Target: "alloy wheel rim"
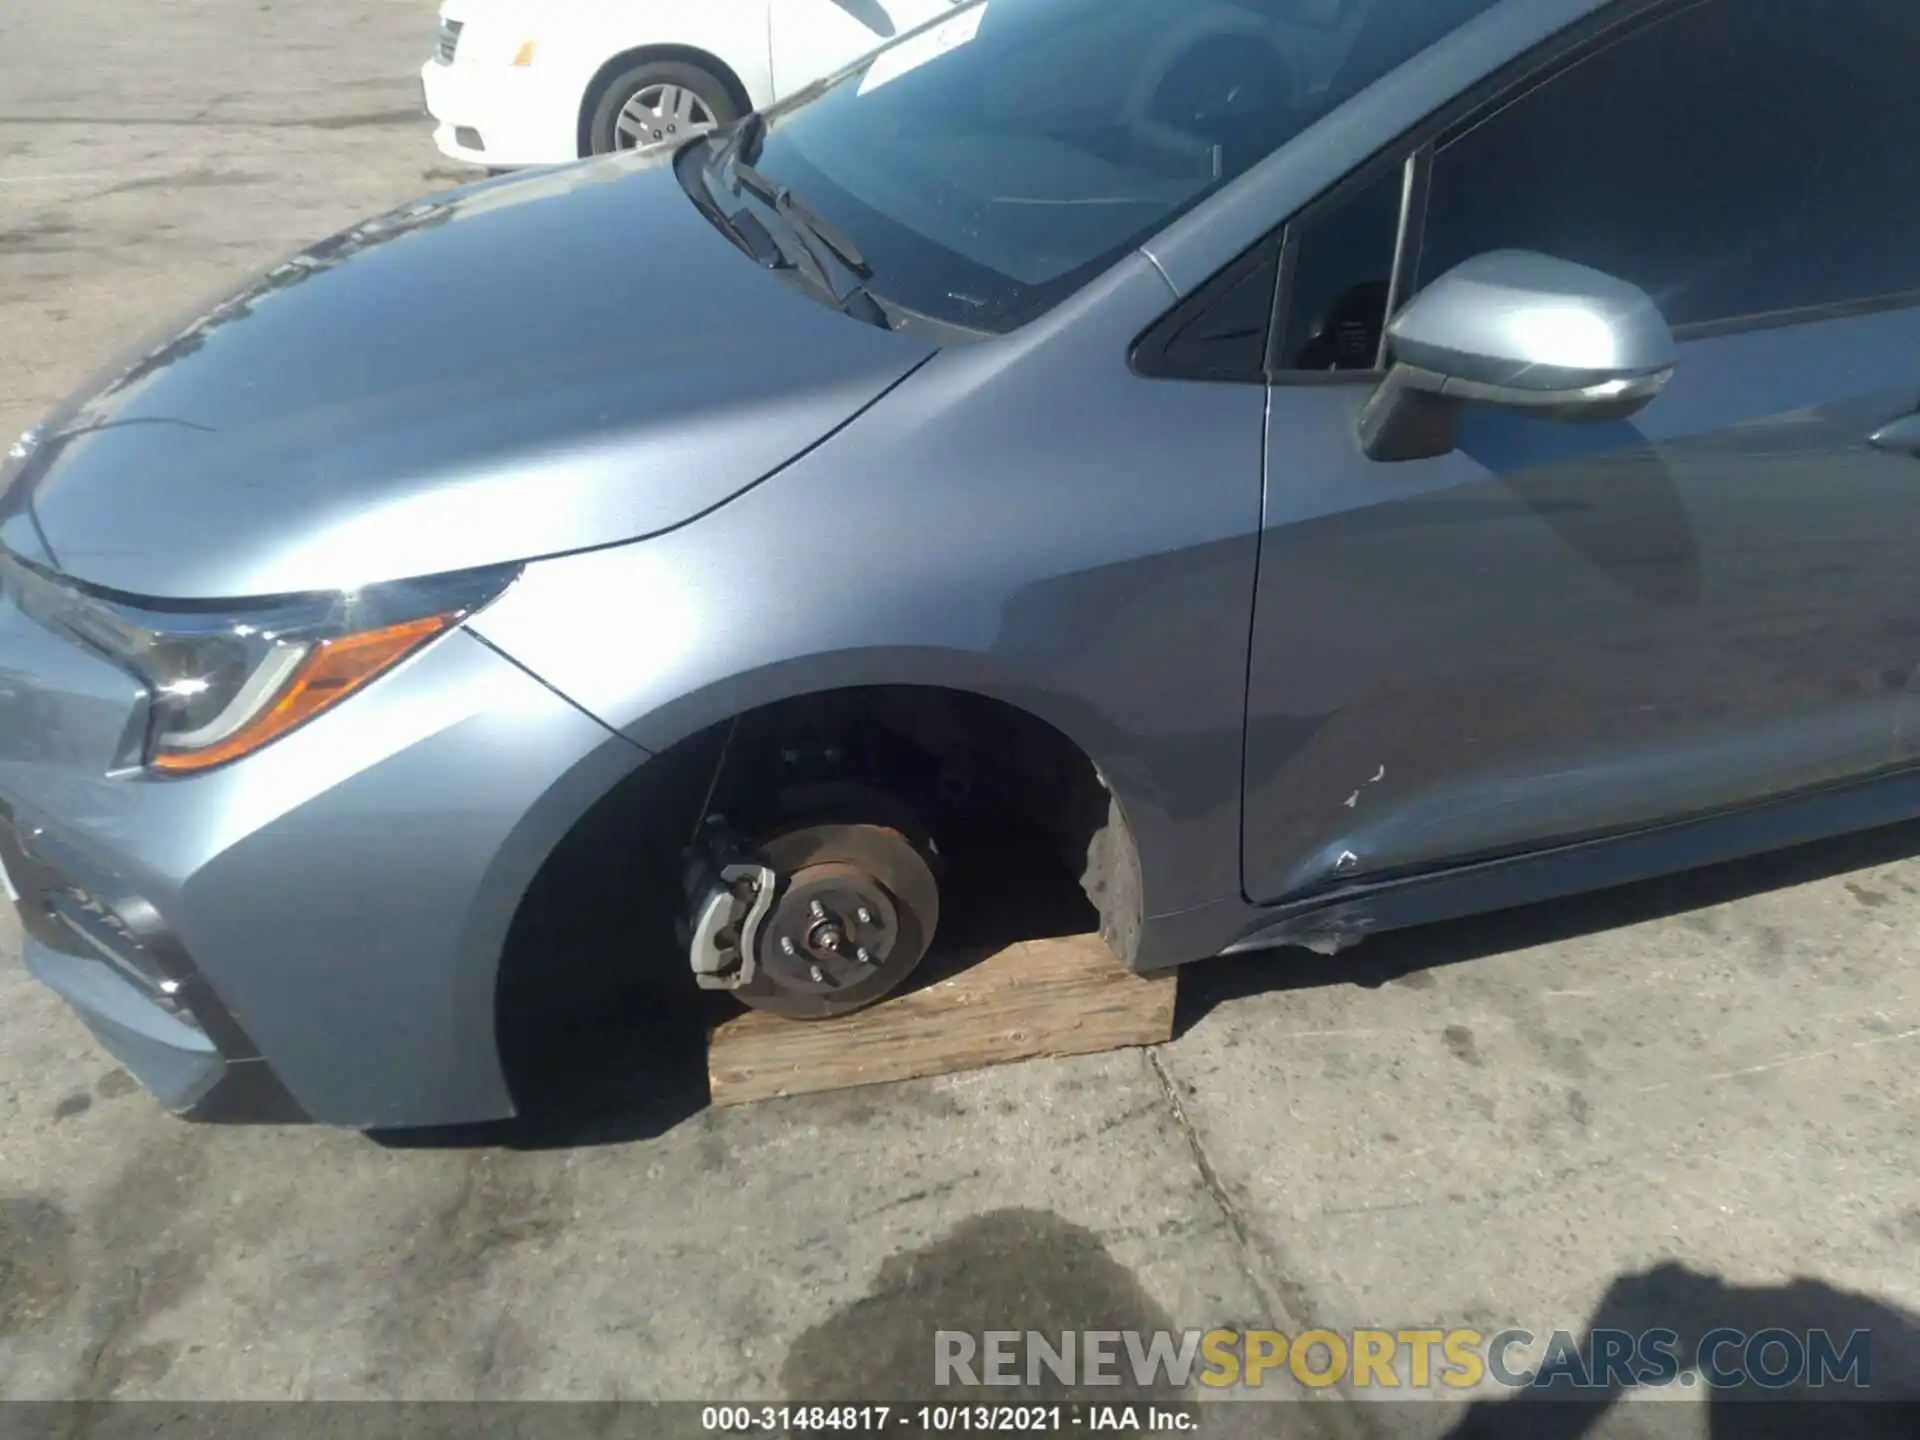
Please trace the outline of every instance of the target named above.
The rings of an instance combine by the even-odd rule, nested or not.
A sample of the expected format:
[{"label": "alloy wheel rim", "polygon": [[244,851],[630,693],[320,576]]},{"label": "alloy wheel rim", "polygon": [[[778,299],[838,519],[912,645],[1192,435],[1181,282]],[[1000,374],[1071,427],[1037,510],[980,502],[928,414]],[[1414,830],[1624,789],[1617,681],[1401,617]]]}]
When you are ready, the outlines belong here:
[{"label": "alloy wheel rim", "polygon": [[685,87],[671,84],[654,84],[640,88],[622,107],[614,128],[615,147],[622,150],[643,149],[677,142],[692,134],[714,127],[715,120],[711,111],[695,92]]}]

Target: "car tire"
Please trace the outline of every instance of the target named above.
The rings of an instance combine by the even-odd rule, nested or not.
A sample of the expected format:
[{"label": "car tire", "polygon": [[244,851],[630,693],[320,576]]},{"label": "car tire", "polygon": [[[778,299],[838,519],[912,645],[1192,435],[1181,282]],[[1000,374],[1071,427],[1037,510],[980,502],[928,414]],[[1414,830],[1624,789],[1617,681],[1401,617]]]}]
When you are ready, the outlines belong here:
[{"label": "car tire", "polygon": [[[699,130],[729,123],[739,117],[739,108],[725,83],[707,70],[683,61],[647,62],[616,74],[603,85],[593,106],[587,129],[588,153],[595,155],[640,148],[643,137],[647,145],[672,144]],[[650,115],[657,123],[645,124]]]}]

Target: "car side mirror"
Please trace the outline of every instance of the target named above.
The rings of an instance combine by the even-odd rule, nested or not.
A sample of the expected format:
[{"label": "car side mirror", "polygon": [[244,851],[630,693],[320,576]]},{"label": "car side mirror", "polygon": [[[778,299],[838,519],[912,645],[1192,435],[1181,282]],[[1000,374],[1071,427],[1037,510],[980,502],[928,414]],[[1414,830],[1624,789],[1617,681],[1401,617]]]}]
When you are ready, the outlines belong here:
[{"label": "car side mirror", "polygon": [[1674,371],[1678,356],[1672,333],[1653,300],[1639,287],[1590,268],[1533,252],[1506,249],[1481,255],[1444,273],[1412,300],[1387,326],[1387,347],[1393,363],[1359,417],[1360,446],[1371,460],[1398,461],[1442,456],[1455,449],[1455,421],[1462,405],[1486,405],[1567,422],[1619,420],[1636,413],[1658,395]]}]

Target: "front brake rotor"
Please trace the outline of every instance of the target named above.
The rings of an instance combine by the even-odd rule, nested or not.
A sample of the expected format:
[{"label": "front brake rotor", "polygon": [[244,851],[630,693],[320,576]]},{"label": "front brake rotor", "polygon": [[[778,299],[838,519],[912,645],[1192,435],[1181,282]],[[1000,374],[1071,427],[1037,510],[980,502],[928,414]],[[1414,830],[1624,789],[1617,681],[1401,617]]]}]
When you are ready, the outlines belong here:
[{"label": "front brake rotor", "polygon": [[783,989],[806,994],[829,994],[865,979],[892,955],[899,937],[897,910],[883,885],[857,867],[837,860],[805,866],[790,877],[767,919],[761,950],[763,967]]},{"label": "front brake rotor", "polygon": [[768,839],[761,848],[767,864],[783,878],[779,895],[758,931],[754,979],[732,992],[745,1003],[794,1018],[822,1018],[847,1013],[876,1001],[903,982],[927,951],[938,921],[938,885],[925,858],[899,830],[864,824],[826,824],[798,828]]}]

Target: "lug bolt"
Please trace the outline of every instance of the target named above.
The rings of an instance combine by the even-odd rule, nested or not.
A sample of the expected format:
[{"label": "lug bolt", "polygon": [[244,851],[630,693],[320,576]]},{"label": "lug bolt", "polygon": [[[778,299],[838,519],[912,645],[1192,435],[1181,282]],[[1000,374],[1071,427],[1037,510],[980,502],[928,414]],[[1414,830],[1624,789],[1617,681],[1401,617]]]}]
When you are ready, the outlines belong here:
[{"label": "lug bolt", "polygon": [[855,955],[858,962],[863,965],[870,965],[873,963],[870,953],[866,947],[863,946],[856,949]]},{"label": "lug bolt", "polygon": [[782,936],[779,940],[779,947],[783,955],[790,957],[796,953],[796,946],[790,937]]},{"label": "lug bolt", "polygon": [[873,916],[871,911],[867,908],[863,906],[856,911],[856,916],[859,922],[864,925],[871,925],[873,922]]},{"label": "lug bolt", "polygon": [[811,977],[815,983],[824,984],[827,978],[823,970],[819,965],[815,964],[810,967],[810,973]]},{"label": "lug bolt", "polygon": [[822,920],[826,919],[826,912],[821,902],[817,900],[810,902],[810,912],[813,918],[817,920]]}]

